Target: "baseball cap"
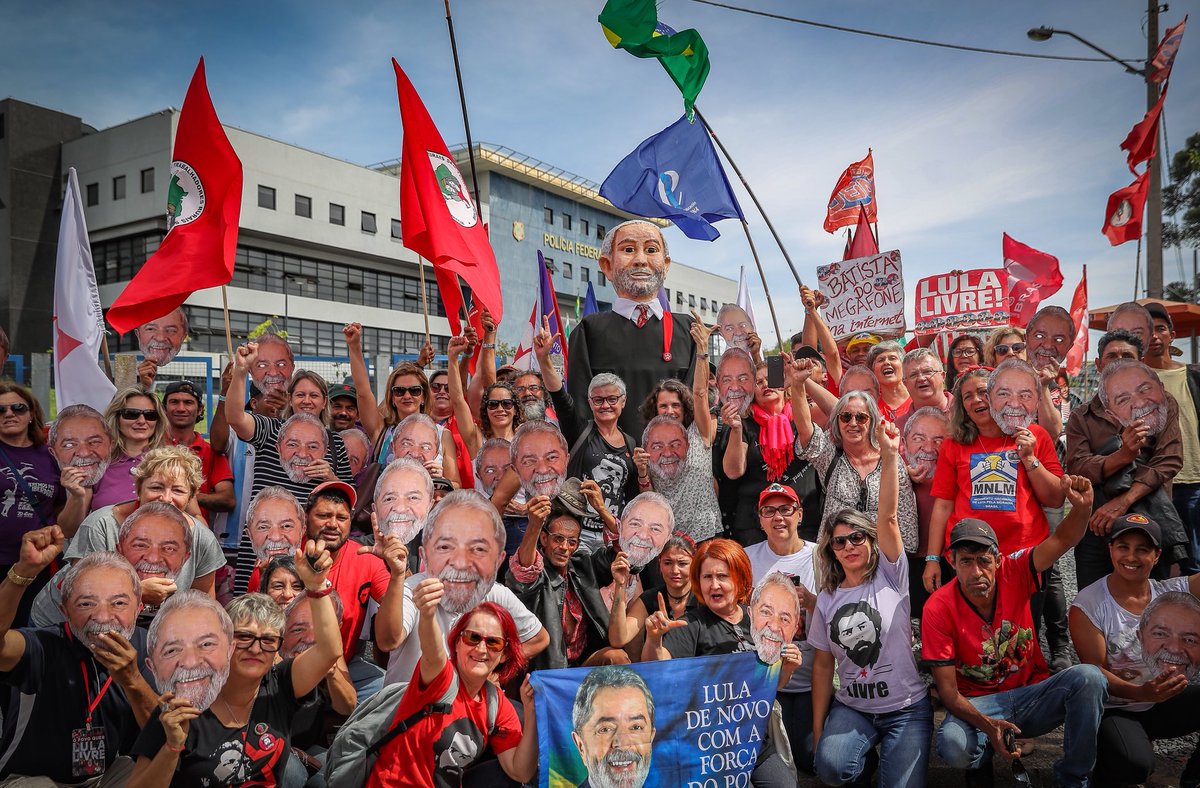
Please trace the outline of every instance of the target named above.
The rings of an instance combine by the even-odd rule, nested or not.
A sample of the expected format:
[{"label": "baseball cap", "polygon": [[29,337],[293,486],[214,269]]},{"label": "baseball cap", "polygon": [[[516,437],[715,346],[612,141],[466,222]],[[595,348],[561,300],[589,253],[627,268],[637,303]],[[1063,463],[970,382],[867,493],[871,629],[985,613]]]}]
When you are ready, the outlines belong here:
[{"label": "baseball cap", "polygon": [[981,546],[998,548],[998,540],[991,526],[982,520],[974,518],[965,518],[953,526],[950,537],[950,549],[957,545],[967,543]]},{"label": "baseball cap", "polygon": [[315,487],[308,495],[306,508],[311,508],[317,498],[321,493],[326,491],[340,493],[348,499],[351,510],[356,506],[357,500],[357,496],[354,486],[342,481],[334,480],[324,482]]},{"label": "baseball cap", "polygon": [[808,358],[817,361],[823,365],[825,360],[817,349],[807,345],[801,345],[796,347],[793,353],[794,360],[798,360],[804,358]]},{"label": "baseball cap", "polygon": [[341,397],[348,397],[357,400],[357,395],[356,388],[351,384],[342,383],[340,384],[333,384],[329,386],[327,398],[331,401]]},{"label": "baseball cap", "polygon": [[847,343],[846,350],[848,351],[856,345],[863,343],[873,346],[882,341],[881,337],[869,332],[862,332],[853,335]]},{"label": "baseball cap", "polygon": [[448,492],[453,491],[454,488],[452,483],[448,478],[438,476],[440,477],[432,477],[432,482],[435,490],[443,490]]},{"label": "baseball cap", "polygon": [[758,501],[758,506],[762,506],[766,499],[770,497],[780,495],[786,497],[794,503],[799,505],[800,501],[797,493],[791,486],[781,485],[777,483],[772,483],[761,492]]},{"label": "baseball cap", "polygon": [[185,380],[169,383],[165,390],[164,399],[174,394],[181,393],[187,394],[195,398],[199,403],[201,400],[201,396],[196,387],[192,382]]},{"label": "baseball cap", "polygon": [[1156,548],[1161,545],[1161,529],[1155,521],[1142,514],[1133,513],[1124,515],[1113,522],[1109,533],[1108,542],[1112,542],[1122,533],[1134,530],[1142,531]]},{"label": "baseball cap", "polygon": [[1145,305],[1146,309],[1154,320],[1160,320],[1166,322],[1168,326],[1173,330],[1173,321],[1164,305],[1157,302],[1152,302]]}]

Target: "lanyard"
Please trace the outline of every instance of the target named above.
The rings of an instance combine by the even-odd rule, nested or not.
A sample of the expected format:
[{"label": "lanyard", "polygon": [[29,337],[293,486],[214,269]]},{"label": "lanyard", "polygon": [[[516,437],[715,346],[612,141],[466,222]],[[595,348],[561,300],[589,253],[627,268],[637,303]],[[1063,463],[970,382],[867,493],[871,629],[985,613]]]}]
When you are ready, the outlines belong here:
[{"label": "lanyard", "polygon": [[[111,674],[93,701],[92,699],[85,662],[81,658],[80,662],[88,705],[85,724],[90,730],[93,713],[110,687],[113,680]],[[97,672],[97,682],[99,677]]]}]

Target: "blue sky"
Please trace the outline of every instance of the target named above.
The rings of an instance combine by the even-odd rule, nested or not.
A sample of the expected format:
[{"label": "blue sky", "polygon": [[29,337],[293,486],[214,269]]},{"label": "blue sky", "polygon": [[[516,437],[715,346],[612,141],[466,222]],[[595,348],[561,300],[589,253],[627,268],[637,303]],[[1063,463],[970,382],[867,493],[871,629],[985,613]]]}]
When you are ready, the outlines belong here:
[{"label": "blue sky", "polygon": [[[1145,85],[1115,64],[1039,61],[957,52],[857,36],[732,12],[686,0],[660,0],[660,18],[675,27],[700,29],[711,51],[712,72],[698,103],[751,181],[806,282],[815,282],[815,267],[839,258],[844,240],[821,229],[829,192],[844,167],[874,148],[882,246],[902,250],[910,301],[917,279],[957,268],[999,267],[1003,232],[1060,258],[1066,283],[1052,302],[1066,305],[1086,263],[1093,307],[1125,300],[1133,294],[1134,243],[1112,248],[1100,233],[1107,195],[1131,181],[1118,145],[1145,110]],[[388,59],[394,55],[406,69],[450,144],[464,139],[442,4],[439,0],[270,4],[215,2],[178,6],[147,3],[35,3],[0,1],[0,93],[79,115],[99,128],[180,104],[197,57],[205,55],[211,94],[223,122],[363,164],[398,157],[402,132]],[[596,23],[600,0],[455,0],[453,6],[474,137],[502,144],[599,182],[641,140],[671,123],[682,112],[679,94],[659,66],[611,49]],[[1040,44],[1028,40],[1025,31],[1042,24],[1074,31],[1123,58],[1145,57],[1144,4],[1130,0],[1066,0],[1061,2],[955,3],[945,1],[800,3],[783,0],[731,0],[736,4],[836,24],[983,47],[1063,55],[1092,54],[1062,36]],[[1171,151],[1200,128],[1200,28],[1185,37],[1165,111]],[[668,231],[674,259],[736,277],[739,264],[753,265],[737,224],[723,222],[721,239],[708,245]],[[760,218],[748,213],[785,332],[798,328],[795,283]],[[1200,9],[1200,0],[1172,1],[1161,29]],[[1181,278],[1176,253],[1164,254],[1165,282]],[[755,284],[759,315],[767,308]],[[1191,250],[1182,266],[1190,274]]]}]

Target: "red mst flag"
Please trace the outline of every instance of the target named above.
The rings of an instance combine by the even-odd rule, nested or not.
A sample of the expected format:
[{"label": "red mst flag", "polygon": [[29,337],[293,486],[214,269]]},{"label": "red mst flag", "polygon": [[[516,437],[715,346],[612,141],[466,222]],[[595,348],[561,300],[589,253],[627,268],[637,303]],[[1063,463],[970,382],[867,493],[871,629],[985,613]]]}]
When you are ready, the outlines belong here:
[{"label": "red mst flag", "polygon": [[1084,266],[1081,279],[1074,293],[1070,309],[1070,313],[1072,320],[1077,327],[1077,332],[1072,345],[1067,354],[1065,362],[1067,370],[1070,375],[1079,375],[1088,349],[1089,337],[1087,298],[1087,283],[1086,266]]},{"label": "red mst flag", "polygon": [[234,268],[242,192],[242,166],[217,117],[206,87],[204,62],[202,57],[191,80],[178,121],[167,195],[167,234],[158,248],[119,295],[107,313],[108,323],[121,334],[174,311],[195,291],[229,283]]},{"label": "red mst flag", "polygon": [[1063,279],[1057,258],[1016,241],[1005,233],[1003,237],[1003,250],[1004,266],[1008,276],[1008,300],[1010,315],[1009,324],[1024,328],[1036,312],[1040,301],[1056,293],[1062,287]]},{"label": "red mst flag", "polygon": [[1126,138],[1119,147],[1128,152],[1128,164],[1131,171],[1136,175],[1135,165],[1153,159],[1156,152],[1157,141],[1161,111],[1167,94],[1167,90],[1165,86],[1159,98],[1153,107],[1147,112],[1142,120],[1133,126]]},{"label": "red mst flag", "polygon": [[1165,82],[1168,78],[1172,69],[1184,32],[1188,17],[1185,15],[1184,19],[1176,26],[1168,28],[1149,66],[1150,70],[1149,81],[1157,83]]},{"label": "red mst flag", "polygon": [[1114,246],[1140,238],[1142,230],[1142,222],[1149,181],[1147,169],[1128,186],[1114,192],[1109,198],[1106,210],[1106,216],[1102,231]]},{"label": "red mst flag", "polygon": [[840,177],[829,201],[827,217],[824,223],[824,229],[832,234],[839,227],[857,224],[859,213],[865,213],[869,222],[875,222],[877,218],[872,154],[870,150],[863,160],[851,164]]},{"label": "red mst flag", "polygon": [[849,246],[849,257],[844,259],[851,259],[879,254],[879,249],[871,228],[867,221],[866,211],[860,211],[855,231]]},{"label": "red mst flag", "polygon": [[414,87],[397,62],[393,58],[402,123],[404,128],[400,184],[400,205],[403,242],[406,247],[432,262],[449,323],[454,334],[461,333],[462,294],[455,275],[461,277],[471,289],[476,300],[488,308],[498,324],[502,318],[502,300],[498,267],[481,217],[471,192]]}]

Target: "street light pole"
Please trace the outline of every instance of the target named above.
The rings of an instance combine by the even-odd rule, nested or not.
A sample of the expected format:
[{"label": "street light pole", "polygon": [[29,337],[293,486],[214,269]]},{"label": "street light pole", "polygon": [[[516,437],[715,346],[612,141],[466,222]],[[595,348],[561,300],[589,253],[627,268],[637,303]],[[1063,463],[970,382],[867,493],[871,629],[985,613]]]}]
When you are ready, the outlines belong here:
[{"label": "street light pole", "polygon": [[[1155,154],[1149,164],[1149,185],[1145,210],[1146,244],[1146,280],[1148,297],[1162,299],[1163,293],[1162,199],[1161,172],[1162,152],[1156,143]],[[1152,110],[1159,98],[1159,85],[1151,80],[1153,71],[1152,64],[1159,43],[1158,16],[1160,7],[1157,0],[1148,0],[1147,21],[1147,55],[1144,76],[1146,85],[1147,111]]]}]

